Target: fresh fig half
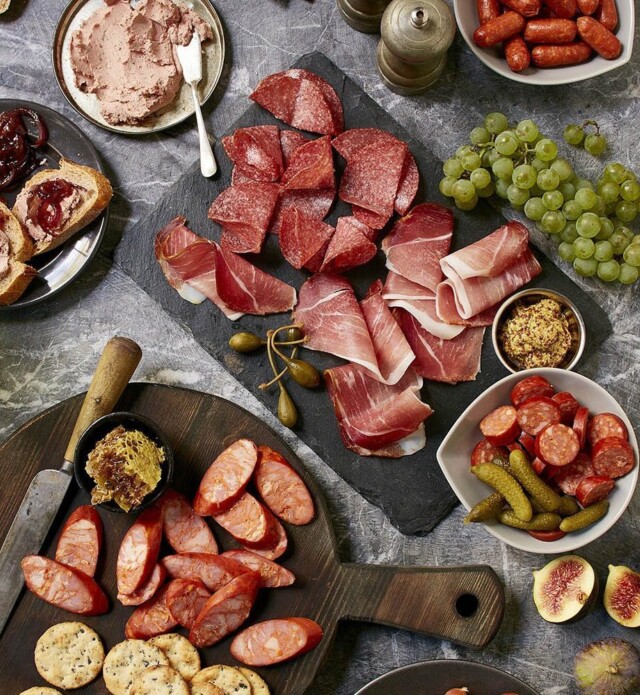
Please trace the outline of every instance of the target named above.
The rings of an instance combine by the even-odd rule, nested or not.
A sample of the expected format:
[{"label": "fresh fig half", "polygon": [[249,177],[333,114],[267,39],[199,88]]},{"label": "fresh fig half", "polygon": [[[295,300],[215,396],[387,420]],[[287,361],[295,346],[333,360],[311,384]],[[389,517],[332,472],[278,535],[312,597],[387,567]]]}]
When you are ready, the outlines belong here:
[{"label": "fresh fig half", "polygon": [[639,693],[640,683],[640,654],[635,646],[624,640],[617,638],[610,638],[588,644],[576,655],[574,673],[577,685],[582,695],[633,695]]},{"label": "fresh fig half", "polygon": [[640,573],[636,572],[628,567],[609,565],[609,573],[605,587],[604,602],[607,613],[621,625],[633,628],[640,627]]},{"label": "fresh fig half", "polygon": [[598,591],[597,577],[591,565],[584,559],[576,555],[566,555],[553,560],[539,570],[533,572],[534,580],[533,597],[536,607],[542,618],[551,623],[563,623],[576,620],[583,617],[596,599]]}]

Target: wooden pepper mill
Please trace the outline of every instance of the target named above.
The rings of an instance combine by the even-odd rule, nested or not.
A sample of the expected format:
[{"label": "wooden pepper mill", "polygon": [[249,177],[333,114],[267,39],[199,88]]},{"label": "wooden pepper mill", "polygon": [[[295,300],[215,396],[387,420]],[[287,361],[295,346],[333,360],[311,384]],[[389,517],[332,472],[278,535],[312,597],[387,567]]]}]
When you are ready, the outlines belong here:
[{"label": "wooden pepper mill", "polygon": [[393,0],[386,9],[383,15],[381,25],[381,38],[378,45],[377,54],[378,68],[386,85],[394,92],[405,95],[416,95],[425,92],[439,77],[445,67],[447,52],[455,36],[456,26],[455,20],[449,8],[443,0]]},{"label": "wooden pepper mill", "polygon": [[383,13],[390,0],[337,0],[337,4],[343,18],[350,26],[358,31],[366,33],[378,33],[380,29],[380,25]]}]

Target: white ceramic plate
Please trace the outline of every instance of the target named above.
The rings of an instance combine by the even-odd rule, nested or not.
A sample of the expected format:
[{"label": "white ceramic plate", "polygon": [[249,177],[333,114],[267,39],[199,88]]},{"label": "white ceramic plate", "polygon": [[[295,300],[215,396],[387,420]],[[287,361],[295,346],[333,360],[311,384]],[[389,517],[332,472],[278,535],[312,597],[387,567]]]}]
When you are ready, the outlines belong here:
[{"label": "white ceramic plate", "polygon": [[464,506],[469,510],[492,491],[469,472],[471,452],[476,443],[482,439],[478,425],[483,417],[498,406],[509,404],[511,391],[517,382],[529,376],[540,375],[548,379],[557,391],[569,391],[594,414],[602,412],[611,412],[622,418],[628,430],[630,443],[635,453],[636,465],[629,474],[617,480],[615,488],[609,497],[610,507],[605,517],[598,522],[580,531],[569,533],[561,539],[551,542],[539,541],[523,531],[505,526],[496,521],[476,525],[480,534],[483,527],[496,537],[511,546],[528,552],[544,554],[566,553],[582,547],[598,538],[611,528],[621,516],[632,498],[638,479],[638,444],[630,421],[615,399],[596,383],[577,373],[560,369],[540,368],[517,373],[504,378],[489,388],[466,409],[453,426],[437,451],[437,458],[445,477]]},{"label": "white ceramic plate", "polygon": [[454,10],[458,26],[463,37],[472,52],[486,65],[497,73],[509,79],[527,84],[540,85],[559,85],[577,82],[601,75],[624,65],[631,59],[634,38],[635,20],[634,0],[616,0],[619,17],[619,25],[616,35],[623,45],[623,51],[616,60],[607,60],[599,56],[594,57],[582,64],[550,69],[538,69],[533,66],[518,74],[510,70],[499,46],[483,49],[476,46],[473,40],[473,34],[478,26],[478,19],[476,11],[476,3],[471,0],[454,0]]}]

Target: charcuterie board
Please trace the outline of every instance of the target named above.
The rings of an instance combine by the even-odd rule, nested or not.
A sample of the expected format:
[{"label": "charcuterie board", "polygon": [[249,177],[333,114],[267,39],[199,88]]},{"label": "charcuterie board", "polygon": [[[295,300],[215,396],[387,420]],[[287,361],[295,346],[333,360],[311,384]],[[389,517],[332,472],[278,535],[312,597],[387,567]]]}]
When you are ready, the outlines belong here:
[{"label": "charcuterie board", "polygon": [[[291,392],[301,414],[295,433],[340,475],[367,499],[383,509],[395,526],[407,534],[426,534],[453,509],[457,501],[438,467],[435,456],[436,449],[462,410],[490,385],[507,374],[494,353],[487,332],[482,353],[482,370],[475,381],[451,385],[429,381],[423,389],[423,398],[436,413],[427,420],[427,446],[417,454],[398,460],[359,456],[343,447],[330,399],[324,390],[308,392],[292,383]],[[197,163],[164,195],[150,215],[125,232],[115,256],[117,263],[174,318],[187,327],[199,342],[245,386],[275,412],[278,390],[262,391],[256,388],[271,375],[265,351],[239,356],[226,345],[230,336],[241,329],[262,334],[287,322],[287,316],[245,316],[237,322],[228,321],[210,301],[196,306],[184,301],[166,281],[154,256],[155,234],[175,216],[184,214],[192,231],[219,241],[220,231],[206,216],[211,201],[230,183],[231,165],[219,142],[215,149],[221,172],[215,180],[203,179]],[[335,88],[343,103],[346,128],[375,127],[386,129],[407,143],[417,162],[421,180],[416,202],[432,201],[450,205],[436,190],[441,173],[439,161],[321,53],[305,55],[294,65],[319,73]],[[592,354],[611,332],[609,320],[597,305],[541,252],[535,251],[544,269],[531,285],[553,289],[571,298],[588,322],[586,356]],[[471,214],[455,210],[453,249],[470,244],[504,224],[500,214],[482,201]],[[271,235],[259,257],[248,257],[260,267],[299,288],[309,274],[294,269],[282,259],[276,238]],[[386,276],[382,252],[373,261],[347,274],[361,299],[372,281]],[[228,132],[251,125],[281,123],[253,103]],[[319,353],[308,353],[314,365],[322,369],[337,365],[338,359]],[[338,216],[350,214],[350,207],[338,200],[327,220],[333,224]]]},{"label": "charcuterie board", "polygon": [[[290,663],[258,670],[276,695],[304,694],[329,650],[340,619],[369,621],[418,631],[478,648],[488,643],[499,628],[504,610],[504,592],[498,577],[488,565],[455,568],[387,567],[340,563],[328,510],[313,480],[287,445],[255,416],[222,398],[189,390],[149,384],[129,385],[117,407],[154,419],[166,435],[175,455],[174,488],[192,497],[204,472],[217,454],[239,437],[247,437],[280,451],[304,478],[316,505],[316,517],[308,526],[288,527],[289,551],[279,560],[297,576],[293,587],[262,591],[249,620],[294,616],[311,617],[324,628],[324,638],[314,650]],[[4,537],[26,488],[35,473],[61,459],[83,397],[78,396],[57,405],[23,426],[0,447],[0,486],[4,492],[0,520],[0,543]],[[24,591],[0,640],[0,673],[12,673],[11,691],[2,690],[10,695],[41,683],[33,662],[33,650],[38,637],[53,624],[76,617],[37,599],[34,595]],[[124,639],[124,627],[131,610],[116,602],[115,564],[120,541],[132,521],[130,516],[99,510],[105,525],[105,549],[95,577],[109,596],[112,608],[107,615],[82,619],[100,634],[107,649]],[[51,555],[64,520],[77,505],[88,503],[87,494],[73,486],[42,552]],[[204,666],[219,663],[233,664],[228,638],[211,648],[201,651]],[[217,527],[214,533],[225,550],[235,544]],[[104,693],[104,684],[99,680],[83,689],[83,693]]]}]

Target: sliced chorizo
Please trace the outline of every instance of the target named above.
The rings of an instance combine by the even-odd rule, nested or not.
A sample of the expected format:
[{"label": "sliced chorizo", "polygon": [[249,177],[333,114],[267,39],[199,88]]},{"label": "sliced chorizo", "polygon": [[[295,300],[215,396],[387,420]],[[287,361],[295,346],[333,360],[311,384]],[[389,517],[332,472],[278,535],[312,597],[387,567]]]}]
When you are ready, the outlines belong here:
[{"label": "sliced chorizo", "polygon": [[559,529],[552,531],[528,531],[527,533],[534,538],[541,541],[546,542],[552,542],[560,539],[566,536],[566,532],[560,531]]},{"label": "sliced chorizo", "polygon": [[191,629],[198,615],[206,602],[211,597],[211,593],[199,580],[177,579],[173,579],[168,585],[166,597],[166,602],[170,612],[177,623],[188,630]]},{"label": "sliced chorizo", "polygon": [[522,432],[517,440],[527,453],[532,457],[536,457],[535,448],[535,441],[533,437],[525,432]]},{"label": "sliced chorizo", "polygon": [[517,410],[512,406],[500,406],[485,416],[481,421],[479,425],[480,430],[488,442],[497,447],[506,445],[514,441],[520,434],[520,426],[518,423]]},{"label": "sliced chorizo", "polygon": [[275,532],[269,536],[269,542],[258,546],[246,546],[245,548],[270,560],[274,560],[280,557],[286,552],[288,545],[288,537],[286,531],[281,523],[269,513],[271,517],[270,523]]},{"label": "sliced chorizo", "polygon": [[257,667],[268,666],[292,659],[305,653],[316,647],[323,637],[322,627],[316,622],[306,618],[291,617],[281,619],[269,620],[250,626],[237,635],[231,643],[230,650],[235,659],[249,666]]},{"label": "sliced chorizo", "polygon": [[577,19],[577,27],[580,38],[602,57],[609,60],[613,60],[619,57],[622,51],[622,44],[616,36],[602,24],[592,17],[586,16],[582,16]]},{"label": "sliced chorizo", "polygon": [[70,567],[77,569],[87,575],[93,577],[96,570],[103,538],[103,525],[100,515],[92,505],[84,505],[75,509],[68,518],[64,525],[57,544],[55,558],[59,562]]},{"label": "sliced chorizo", "polygon": [[620,417],[612,413],[600,413],[590,418],[587,428],[587,437],[589,442],[592,447],[600,440],[607,437],[616,437],[628,440],[628,431],[626,426]]},{"label": "sliced chorizo", "polygon": [[163,517],[163,529],[165,537],[173,549],[178,553],[199,552],[216,554],[219,550],[212,531],[203,518],[195,513],[191,505],[185,496],[173,490],[166,490],[160,501]]},{"label": "sliced chorizo", "polygon": [[117,586],[119,594],[131,594],[140,588],[149,578],[157,562],[162,536],[162,515],[159,509],[155,507],[150,507],[141,513],[125,535],[121,543],[116,563]]},{"label": "sliced chorizo", "polygon": [[561,411],[554,401],[547,397],[541,396],[534,396],[520,405],[517,410],[517,423],[522,430],[531,436],[535,437],[544,429],[552,425],[560,423],[561,419]]},{"label": "sliced chorizo", "polygon": [[34,555],[28,555],[20,562],[27,588],[41,599],[63,610],[73,613],[90,616],[103,614],[107,612],[109,605],[107,596],[93,578],[74,568],[65,565],[46,557]]},{"label": "sliced chorizo", "polygon": [[276,534],[276,529],[271,521],[271,516],[263,505],[256,500],[250,493],[245,492],[235,505],[223,513],[214,515],[215,521],[219,524],[241,544],[251,547],[257,547],[269,545]]},{"label": "sliced chorizo", "polygon": [[240,439],[229,446],[213,461],[203,477],[195,497],[193,506],[196,513],[201,516],[214,515],[230,509],[242,496],[255,468],[258,456],[257,446],[249,439]]},{"label": "sliced chorizo", "polygon": [[573,428],[577,435],[579,440],[580,450],[584,449],[586,445],[589,416],[589,410],[585,407],[580,406],[576,412],[573,424]]},{"label": "sliced chorizo", "polygon": [[295,576],[292,572],[271,560],[260,555],[252,551],[244,550],[230,550],[222,554],[223,557],[227,557],[242,563],[250,570],[259,572],[261,577],[261,586],[267,588],[276,588],[288,586],[295,582]]},{"label": "sliced chorizo", "polygon": [[514,36],[521,33],[524,29],[526,21],[522,15],[516,12],[508,11],[480,26],[474,32],[473,39],[477,46],[482,48],[493,46]]},{"label": "sliced chorizo", "polygon": [[313,500],[303,480],[284,457],[269,447],[260,446],[258,461],[254,473],[253,480],[260,496],[272,513],[281,519],[294,525],[304,525],[311,522],[315,513]]},{"label": "sliced chorizo", "polygon": [[507,457],[507,453],[504,447],[496,447],[484,438],[475,445],[471,455],[471,467],[485,463],[490,463],[496,458]]},{"label": "sliced chorizo", "polygon": [[510,398],[512,405],[516,408],[527,400],[535,396],[541,396],[552,397],[554,393],[554,388],[546,378],[536,375],[520,380],[511,391]]},{"label": "sliced chorizo", "polygon": [[585,453],[581,452],[572,463],[562,467],[547,467],[548,474],[553,480],[553,481],[565,494],[575,496],[577,488],[582,479],[594,474],[593,466],[590,457]]},{"label": "sliced chorizo", "polygon": [[607,498],[615,486],[615,481],[610,478],[602,476],[587,476],[581,480],[576,490],[576,498],[582,507],[587,507]]},{"label": "sliced chorizo", "polygon": [[138,590],[130,594],[118,594],[117,598],[124,606],[137,606],[151,599],[156,593],[165,580],[167,575],[164,565],[156,564],[150,577]]},{"label": "sliced chorizo", "polygon": [[551,68],[579,64],[589,59],[592,54],[592,48],[582,41],[578,41],[573,43],[535,46],[531,51],[532,61],[537,68]]},{"label": "sliced chorizo", "polygon": [[616,479],[623,476],[630,472],[635,467],[635,454],[629,442],[625,439],[617,437],[608,437],[598,441],[592,449],[592,461],[595,474]]},{"label": "sliced chorizo", "polygon": [[562,417],[562,423],[570,425],[572,424],[576,413],[580,405],[579,403],[571,393],[565,391],[555,394],[552,399],[560,409]]},{"label": "sliced chorizo", "polygon": [[147,639],[173,630],[178,624],[169,610],[166,599],[169,585],[164,585],[154,597],[134,610],[127,622],[125,628],[125,635],[127,639]]},{"label": "sliced chorizo", "polygon": [[542,430],[536,439],[536,455],[546,463],[555,466],[565,466],[574,461],[580,450],[578,438],[573,429],[569,426],[558,423],[549,426]]},{"label": "sliced chorizo", "polygon": [[200,581],[211,592],[216,591],[238,576],[246,572],[246,568],[240,563],[224,556],[201,553],[187,553],[167,556],[162,559],[162,563],[170,577]]}]

